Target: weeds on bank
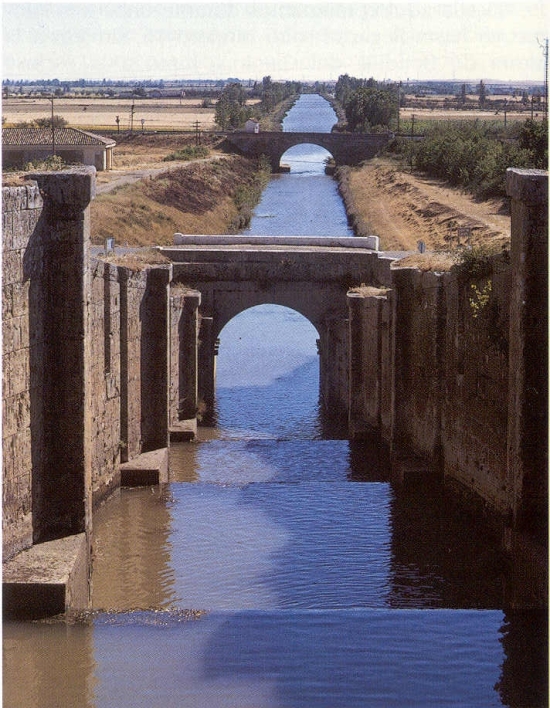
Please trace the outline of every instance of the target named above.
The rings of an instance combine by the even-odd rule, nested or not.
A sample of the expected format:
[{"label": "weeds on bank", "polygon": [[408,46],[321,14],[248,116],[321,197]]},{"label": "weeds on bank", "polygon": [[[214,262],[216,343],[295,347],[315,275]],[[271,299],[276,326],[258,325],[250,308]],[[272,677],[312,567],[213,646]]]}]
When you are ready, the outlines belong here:
[{"label": "weeds on bank", "polygon": [[187,161],[209,157],[210,151],[207,147],[200,145],[188,145],[181,149],[177,150],[163,158],[163,161],[174,161],[178,160],[183,161]]}]

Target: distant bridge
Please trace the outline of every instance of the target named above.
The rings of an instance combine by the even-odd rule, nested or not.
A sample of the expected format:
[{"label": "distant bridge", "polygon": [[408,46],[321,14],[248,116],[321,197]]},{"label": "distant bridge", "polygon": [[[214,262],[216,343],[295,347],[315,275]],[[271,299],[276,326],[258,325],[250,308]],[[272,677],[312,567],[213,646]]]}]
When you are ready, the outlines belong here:
[{"label": "distant bridge", "polygon": [[258,133],[237,132],[226,134],[226,142],[244,155],[252,157],[259,157],[263,154],[269,158],[274,172],[280,171],[280,159],[288,149],[298,144],[312,144],[322,147],[331,153],[337,166],[342,165],[356,165],[365,160],[373,158],[389,141],[392,137],[391,133],[364,134],[358,133],[283,132],[262,132]]}]

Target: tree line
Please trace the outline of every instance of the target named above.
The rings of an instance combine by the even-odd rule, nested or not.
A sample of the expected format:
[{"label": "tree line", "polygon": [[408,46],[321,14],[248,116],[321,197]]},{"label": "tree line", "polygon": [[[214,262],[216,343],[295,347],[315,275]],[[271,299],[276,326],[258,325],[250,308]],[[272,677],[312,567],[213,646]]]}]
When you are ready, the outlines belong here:
[{"label": "tree line", "polygon": [[[279,82],[272,81],[271,76],[264,76],[261,82],[256,82],[252,88],[247,90],[238,82],[232,82],[225,86],[220,93],[215,107],[215,122],[223,130],[233,129],[241,127],[251,118],[259,119],[263,116],[272,112],[279,103],[292,96],[302,92],[303,88],[302,83],[293,81]],[[259,97],[260,102],[252,106],[247,105],[247,100]]]}]

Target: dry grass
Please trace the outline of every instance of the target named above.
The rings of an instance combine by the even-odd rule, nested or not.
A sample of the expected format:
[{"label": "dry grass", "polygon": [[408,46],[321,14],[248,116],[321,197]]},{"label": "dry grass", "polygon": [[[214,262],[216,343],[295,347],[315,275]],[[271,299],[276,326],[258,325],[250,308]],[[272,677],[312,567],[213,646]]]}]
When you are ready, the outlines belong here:
[{"label": "dry grass", "polygon": [[392,268],[414,268],[421,271],[448,272],[456,262],[456,258],[452,253],[446,252],[434,252],[425,254],[416,253],[405,257],[392,263]]},{"label": "dry grass", "polygon": [[92,242],[101,245],[108,238],[114,238],[117,243],[133,246],[172,245],[174,232],[213,234],[224,234],[236,219],[238,212],[232,197],[237,186],[249,183],[256,164],[238,156],[232,156],[209,162],[188,163],[165,172],[153,178],[146,179],[98,196],[91,205]]},{"label": "dry grass", "polygon": [[[400,120],[410,121],[413,114],[416,120],[421,121],[438,121],[447,120],[456,121],[477,120],[504,123],[504,114],[502,111],[490,110],[469,109],[461,110],[451,110],[423,108],[400,108]],[[507,122],[524,121],[531,116],[530,111],[523,111],[519,110],[515,111],[509,110],[506,114],[506,118]],[[542,120],[542,113],[538,112],[537,119]]]},{"label": "dry grass", "polygon": [[[502,201],[477,202],[469,195],[440,181],[405,171],[395,162],[390,159],[374,159],[357,168],[342,168],[339,172],[342,192],[357,235],[379,235],[381,248],[390,251],[417,251],[418,241],[423,241],[428,251],[445,251],[452,247],[448,240],[449,233],[457,233],[458,226],[470,229],[470,244],[485,243],[500,247],[510,243],[510,219],[504,208]],[[456,242],[452,246],[465,245]]]},{"label": "dry grass", "polygon": [[[134,131],[141,130],[143,120],[146,130],[193,130],[196,121],[200,122],[200,129],[207,130],[214,128],[214,107],[202,108],[202,99],[136,99],[133,120]],[[68,99],[59,98],[54,101],[54,112],[64,118],[70,126],[88,129],[101,129],[117,130],[116,117],[120,119],[120,131],[129,131],[132,99],[100,99],[96,98]],[[47,98],[25,99],[12,98],[3,101],[3,115],[8,126],[23,121],[30,121],[42,117],[50,117],[51,105]]]},{"label": "dry grass", "polygon": [[[193,131],[198,120],[201,130],[215,130],[215,104],[207,108],[202,108],[202,98],[196,97],[191,99],[168,98],[156,99],[136,99],[133,120],[133,129],[137,132],[141,131],[143,118],[145,130],[176,130]],[[120,131],[124,132],[130,130],[132,99],[84,98],[59,98],[54,100],[54,112],[64,118],[70,126],[91,130],[109,130],[115,132],[117,128],[116,118],[118,115]],[[28,98],[22,99],[13,97],[3,101],[3,114],[7,127],[20,122],[49,117],[51,113],[51,104],[48,98]],[[258,100],[252,100],[247,105],[253,105]]]},{"label": "dry grass", "polygon": [[121,253],[111,252],[106,254],[102,254],[102,260],[126,267],[130,270],[137,271],[142,270],[151,265],[169,265],[171,260],[153,248],[145,248],[131,253]]},{"label": "dry grass", "polygon": [[377,288],[373,286],[368,286],[364,284],[360,286],[349,289],[349,293],[355,293],[364,297],[382,297],[386,296],[389,291],[389,288]]}]

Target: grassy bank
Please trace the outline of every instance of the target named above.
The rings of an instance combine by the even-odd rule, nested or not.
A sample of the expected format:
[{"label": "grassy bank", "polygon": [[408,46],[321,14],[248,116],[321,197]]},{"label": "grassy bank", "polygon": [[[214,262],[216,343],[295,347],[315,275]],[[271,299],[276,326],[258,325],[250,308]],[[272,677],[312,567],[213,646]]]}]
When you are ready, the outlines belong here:
[{"label": "grassy bank", "polygon": [[194,162],[176,166],[154,177],[150,177],[98,196],[91,205],[92,241],[96,244],[103,244],[106,238],[114,238],[117,243],[132,246],[167,245],[172,243],[174,232],[212,234],[234,233],[245,226],[268,178],[268,174],[257,161],[238,156],[227,156],[208,161]]}]

